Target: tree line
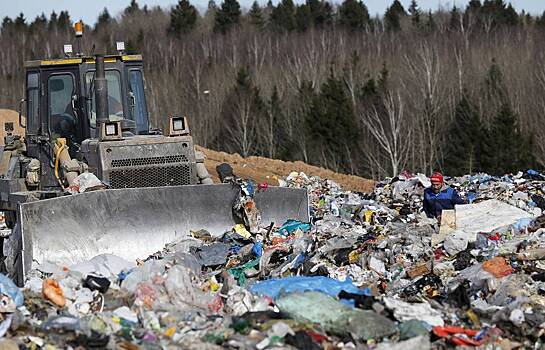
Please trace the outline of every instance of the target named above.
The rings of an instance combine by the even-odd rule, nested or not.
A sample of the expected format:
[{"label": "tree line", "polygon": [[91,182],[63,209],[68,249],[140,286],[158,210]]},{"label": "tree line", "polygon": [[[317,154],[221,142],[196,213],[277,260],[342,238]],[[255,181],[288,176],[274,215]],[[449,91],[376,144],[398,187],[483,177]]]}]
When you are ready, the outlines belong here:
[{"label": "tree line", "polygon": [[[405,169],[416,172],[444,171],[450,175],[480,172],[502,174],[545,165],[545,143],[541,136],[545,130],[542,115],[545,108],[545,69],[544,54],[545,12],[538,16],[517,12],[503,0],[471,0],[466,7],[422,11],[414,0],[406,10],[398,0],[394,0],[382,16],[371,17],[363,0],[345,0],[338,5],[322,0],[312,0],[296,5],[290,0],[261,5],[256,2],[246,11],[236,0],[210,1],[205,12],[201,13],[187,0],[179,0],[171,9],[141,7],[136,0],[132,0],[120,14],[112,16],[105,7],[94,25],[85,24],[84,52],[114,52],[116,41],[125,41],[127,53],[143,53],[148,101],[152,124],[164,128],[168,115],[184,114],[189,116],[193,135],[201,145],[246,156],[259,155],[287,160],[301,160],[342,172],[375,178],[394,175]],[[63,44],[73,42],[73,20],[66,10],[29,21],[22,15],[1,20],[0,42],[0,106],[14,109],[23,94],[24,60],[62,57]]]}]

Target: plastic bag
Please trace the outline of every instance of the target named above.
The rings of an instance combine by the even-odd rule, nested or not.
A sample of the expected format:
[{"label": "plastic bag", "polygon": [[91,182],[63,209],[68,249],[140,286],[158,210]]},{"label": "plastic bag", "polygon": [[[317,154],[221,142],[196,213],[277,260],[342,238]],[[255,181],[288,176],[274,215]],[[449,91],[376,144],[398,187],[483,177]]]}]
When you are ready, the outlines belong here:
[{"label": "plastic bag", "polygon": [[287,221],[278,230],[279,234],[283,235],[284,236],[288,236],[298,229],[299,229],[303,232],[306,232],[310,230],[311,226],[307,223],[303,223],[297,220],[295,220],[291,219]]},{"label": "plastic bag", "polygon": [[317,291],[335,297],[342,291],[360,295],[370,295],[370,291],[366,289],[363,290],[354,285],[350,279],[348,279],[343,282],[323,276],[291,276],[293,277],[279,278],[280,279],[275,278],[256,283],[250,287],[250,291],[255,294],[268,296],[274,299],[278,298],[283,290],[285,293],[311,291]]},{"label": "plastic bag", "polygon": [[282,312],[299,321],[316,323],[322,326],[326,331],[341,335],[351,335],[358,339],[379,339],[394,334],[397,330],[394,323],[387,318],[372,311],[354,309],[324,294],[317,292],[306,292],[302,293],[293,293],[280,297],[275,303]]},{"label": "plastic bag", "polygon": [[53,279],[49,278],[43,281],[42,290],[43,296],[54,304],[60,307],[64,307],[66,304],[66,299],[62,290],[58,282]]},{"label": "plastic bag", "polygon": [[19,307],[23,305],[24,299],[23,294],[20,289],[16,286],[14,282],[6,276],[0,273],[0,293],[8,296],[14,300],[16,306]]},{"label": "plastic bag", "polygon": [[482,268],[486,271],[492,274],[494,277],[499,278],[505,277],[513,273],[514,269],[508,264],[504,258],[500,257],[496,257],[483,263]]},{"label": "plastic bag", "polygon": [[412,304],[392,298],[387,297],[383,300],[387,308],[393,310],[395,318],[400,321],[417,320],[423,321],[433,326],[443,326],[444,322],[441,314],[439,311],[435,310],[427,303],[418,303]]}]

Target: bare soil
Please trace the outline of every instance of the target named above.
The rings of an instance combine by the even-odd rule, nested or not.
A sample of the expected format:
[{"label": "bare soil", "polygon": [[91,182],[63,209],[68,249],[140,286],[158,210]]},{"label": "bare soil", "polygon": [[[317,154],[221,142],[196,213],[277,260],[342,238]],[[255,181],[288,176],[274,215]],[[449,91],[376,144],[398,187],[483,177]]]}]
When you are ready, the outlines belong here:
[{"label": "bare soil", "polygon": [[206,156],[205,163],[209,173],[211,174],[215,182],[219,182],[216,170],[216,166],[222,163],[229,163],[233,168],[236,175],[243,178],[248,178],[260,183],[266,182],[272,185],[278,185],[277,179],[287,176],[293,171],[302,172],[309,176],[318,176],[324,179],[330,179],[336,182],[346,190],[362,192],[371,192],[375,184],[375,181],[351,175],[340,174],[320,167],[309,165],[301,161],[291,162],[254,156],[244,158],[237,154],[231,154],[216,151],[197,146],[197,150],[204,152]]}]

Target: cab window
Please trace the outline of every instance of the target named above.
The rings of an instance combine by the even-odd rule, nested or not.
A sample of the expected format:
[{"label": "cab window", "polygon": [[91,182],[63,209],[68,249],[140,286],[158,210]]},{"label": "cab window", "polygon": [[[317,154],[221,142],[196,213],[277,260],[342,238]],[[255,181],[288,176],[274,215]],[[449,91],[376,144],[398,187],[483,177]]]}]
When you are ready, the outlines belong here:
[{"label": "cab window", "polygon": [[[105,72],[108,88],[108,96],[109,118],[110,121],[120,121],[124,119],[124,115],[122,101],[122,96],[119,71],[113,70],[108,70]],[[86,83],[87,89],[91,98],[88,103],[88,107],[90,120],[90,125],[92,128],[96,128],[96,107],[93,83],[95,71],[90,71],[86,73]]]},{"label": "cab window", "polygon": [[27,125],[27,133],[31,135],[36,135],[38,131],[39,125],[39,73],[37,72],[27,73],[26,89],[27,89],[26,95],[27,99],[27,117],[26,121]]},{"label": "cab window", "polygon": [[131,94],[131,103],[133,110],[134,121],[136,122],[138,133],[147,133],[149,128],[148,123],[147,107],[146,104],[142,74],[141,70],[130,70],[129,75]]},{"label": "cab window", "polygon": [[48,100],[49,112],[49,128],[53,141],[60,137],[71,139],[75,137],[76,129],[76,120],[73,109],[74,83],[74,77],[68,73],[63,74],[58,74],[49,76],[47,85],[49,102]]}]

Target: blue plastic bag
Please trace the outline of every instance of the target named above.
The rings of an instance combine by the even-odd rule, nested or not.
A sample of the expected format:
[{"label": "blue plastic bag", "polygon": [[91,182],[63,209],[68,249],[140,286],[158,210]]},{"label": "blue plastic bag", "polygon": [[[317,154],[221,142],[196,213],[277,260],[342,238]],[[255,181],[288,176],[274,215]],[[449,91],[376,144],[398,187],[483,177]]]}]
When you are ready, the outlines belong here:
[{"label": "blue plastic bag", "polygon": [[245,180],[242,185],[241,188],[245,195],[250,197],[253,198],[254,194],[254,189],[252,181],[248,180]]},{"label": "blue plastic bag", "polygon": [[531,218],[521,218],[523,219],[519,219],[516,223],[513,224],[513,228],[515,231],[516,232],[523,230],[529,226],[530,226],[533,221],[533,219]]},{"label": "blue plastic bag", "polygon": [[262,242],[257,242],[253,244],[252,251],[257,257],[261,257],[263,253],[263,246]]},{"label": "blue plastic bag", "polygon": [[310,291],[316,291],[321,292],[330,296],[335,297],[342,291],[355,294],[364,295],[370,295],[369,289],[361,289],[354,285],[349,278],[343,282],[323,276],[292,276],[284,278],[275,278],[255,283],[250,287],[250,291],[255,294],[268,296],[274,299],[278,298],[282,291],[286,293]]},{"label": "blue plastic bag", "polygon": [[311,225],[307,223],[302,223],[301,221],[290,219],[284,223],[282,227],[280,227],[278,232],[282,235],[284,236],[288,236],[298,229],[299,229],[304,232],[310,231]]},{"label": "blue plastic bag", "polygon": [[24,301],[23,293],[21,291],[15,284],[13,281],[6,276],[0,273],[0,293],[8,296],[14,301],[16,306],[19,307],[23,305]]}]

